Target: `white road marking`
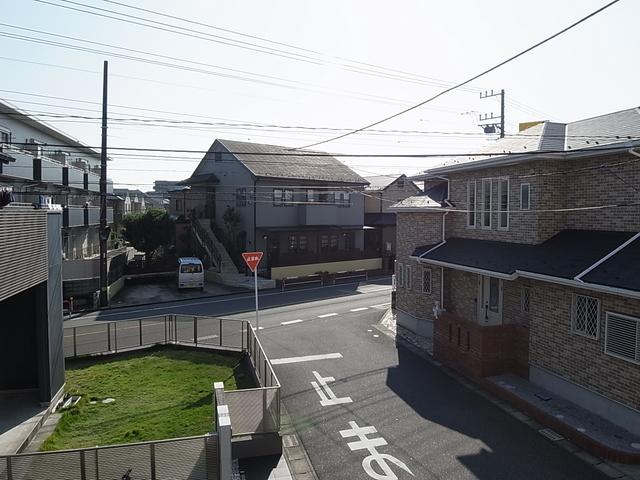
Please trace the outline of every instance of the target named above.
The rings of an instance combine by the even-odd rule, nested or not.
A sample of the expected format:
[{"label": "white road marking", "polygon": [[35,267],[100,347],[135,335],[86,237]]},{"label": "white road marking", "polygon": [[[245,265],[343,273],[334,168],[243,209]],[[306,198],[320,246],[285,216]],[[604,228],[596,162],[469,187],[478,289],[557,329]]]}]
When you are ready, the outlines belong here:
[{"label": "white road marking", "polygon": [[264,330],[264,327],[260,326],[259,328],[258,326],[258,330]]},{"label": "white road marking", "polygon": [[379,304],[370,306],[370,308],[380,308],[385,307],[391,304],[389,303],[391,302],[386,302],[388,303]]},{"label": "white road marking", "polygon": [[[354,421],[349,422],[350,429],[338,431],[343,438],[358,437],[357,441],[346,443],[350,450],[354,451],[366,449],[370,455],[364,458],[362,465],[365,472],[372,478],[378,480],[399,480],[387,462],[390,462],[413,476],[415,476],[404,462],[389,454],[379,453],[376,448],[382,446],[389,444],[383,437],[371,438],[367,438],[367,435],[371,435],[377,433],[377,429],[373,426],[361,427]],[[378,471],[371,466],[374,461],[377,465]]]},{"label": "white road marking", "polygon": [[371,329],[367,329],[367,332],[371,332],[374,330]]},{"label": "white road marking", "polygon": [[331,353],[327,354],[321,354],[304,356],[296,357],[292,357],[276,359],[271,360],[271,364],[274,365],[286,364],[295,363],[305,362],[318,360],[331,359],[343,358],[342,353]]},{"label": "white road marking", "polygon": [[327,313],[329,314],[318,315],[317,318],[325,318],[339,315],[336,313]]},{"label": "white road marking", "polygon": [[289,321],[281,322],[281,325],[286,326],[284,325],[289,325],[303,322],[303,320],[301,319],[296,319],[298,320],[293,320]]},{"label": "white road marking", "polygon": [[335,377],[323,377],[316,371],[312,371],[318,382],[312,381],[310,382],[322,400],[320,402],[322,406],[326,406],[350,403],[352,403],[351,397],[344,397],[338,398],[328,385],[327,383],[335,381]]},{"label": "white road marking", "polygon": [[358,308],[350,309],[350,312],[356,312],[363,311],[368,309],[368,307],[362,307]]},{"label": "white road marking", "polygon": [[374,334],[373,336],[374,338],[378,338],[380,336],[378,334]]}]

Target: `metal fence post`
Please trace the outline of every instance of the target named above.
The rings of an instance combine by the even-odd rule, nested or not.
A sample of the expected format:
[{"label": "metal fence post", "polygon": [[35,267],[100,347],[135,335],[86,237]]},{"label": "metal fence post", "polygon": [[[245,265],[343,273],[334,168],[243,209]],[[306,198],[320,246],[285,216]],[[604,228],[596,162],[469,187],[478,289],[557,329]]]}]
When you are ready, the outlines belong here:
[{"label": "metal fence post", "polygon": [[73,356],[76,357],[77,355],[77,350],[76,331],[76,327],[73,327]]},{"label": "metal fence post", "polygon": [[263,401],[262,416],[262,427],[263,433],[267,433],[267,413],[268,415],[267,408],[267,389],[263,387],[262,392]]},{"label": "metal fence post", "polygon": [[11,456],[7,456],[6,459],[6,466],[7,480],[13,480],[12,471],[12,469]]},{"label": "metal fence post", "polygon": [[143,344],[143,338],[142,323],[142,319],[139,319],[139,342],[141,347]]},{"label": "metal fence post", "polygon": [[219,346],[222,346],[223,344],[223,325],[222,318],[220,318],[219,321]]},{"label": "metal fence post", "polygon": [[177,319],[177,315],[174,314],[173,316],[174,326],[174,342],[177,343],[178,343],[178,336]]},{"label": "metal fence post", "polygon": [[99,452],[97,448],[95,450],[95,464],[96,480],[99,480],[99,458],[98,460]]},{"label": "metal fence post", "polygon": [[[232,466],[231,423],[228,405],[224,404],[218,404],[215,411],[218,440],[219,480],[231,480]],[[224,395],[224,385],[221,381],[214,383],[214,390],[218,393]]]},{"label": "metal fence post", "polygon": [[268,366],[266,356],[263,361],[264,366],[263,367],[264,371],[263,375],[264,385],[262,386],[266,387],[270,385],[267,385],[267,380]]},{"label": "metal fence post", "polygon": [[117,333],[117,322],[114,322],[114,340],[115,352],[116,354],[118,350]]},{"label": "metal fence post", "polygon": [[193,319],[193,330],[194,340],[194,344],[197,345],[198,341],[198,331],[197,324],[198,320],[197,316],[194,316]]},{"label": "metal fence post", "polygon": [[167,344],[167,315],[164,315],[164,343]]},{"label": "metal fence post", "polygon": [[155,452],[155,445],[154,443],[150,443],[150,462],[151,480],[156,480],[156,471]]},{"label": "metal fence post", "polygon": [[111,328],[110,327],[111,323],[109,321],[107,324],[107,350],[110,351],[111,351],[111,336],[110,332]]},{"label": "metal fence post", "polygon": [[79,452],[80,456],[80,475],[81,480],[86,480],[86,470],[84,450],[80,450]]}]

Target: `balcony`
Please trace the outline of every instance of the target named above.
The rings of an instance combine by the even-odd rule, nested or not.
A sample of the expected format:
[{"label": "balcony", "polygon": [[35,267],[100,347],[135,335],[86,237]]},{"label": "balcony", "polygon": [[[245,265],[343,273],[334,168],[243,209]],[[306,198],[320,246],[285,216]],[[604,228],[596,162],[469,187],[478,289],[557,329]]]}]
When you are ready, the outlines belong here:
[{"label": "balcony", "polygon": [[[66,206],[63,211],[63,227],[75,227],[99,225],[100,223],[100,207]],[[107,224],[113,224],[113,208],[107,206]]]},{"label": "balcony", "polygon": [[34,180],[42,182],[51,183],[59,185],[63,185],[63,175],[64,165],[60,163],[42,156],[41,158],[34,158],[33,160]]},{"label": "balcony", "polygon": [[333,205],[300,205],[298,212],[298,221],[300,225],[338,225],[338,208]]},{"label": "balcony", "polygon": [[16,160],[8,164],[3,164],[0,161],[0,175],[25,180],[34,180],[34,167],[33,156],[19,150],[8,147],[4,144],[1,149],[2,153],[11,157]]},{"label": "balcony", "polygon": [[95,173],[88,172],[86,175],[87,183],[86,181],[85,188],[88,190],[94,192],[100,192],[100,176],[95,174]]},{"label": "balcony", "polygon": [[84,189],[84,170],[71,166],[64,167],[66,173],[64,175],[64,185],[70,187],[78,189]]}]

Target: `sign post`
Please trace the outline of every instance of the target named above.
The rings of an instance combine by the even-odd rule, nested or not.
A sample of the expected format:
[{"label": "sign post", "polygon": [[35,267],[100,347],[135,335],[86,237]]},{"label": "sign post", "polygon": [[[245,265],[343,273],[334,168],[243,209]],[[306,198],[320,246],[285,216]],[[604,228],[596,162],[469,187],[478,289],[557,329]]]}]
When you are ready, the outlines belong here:
[{"label": "sign post", "polygon": [[258,302],[258,294],[257,271],[257,267],[263,255],[263,252],[243,252],[242,256],[245,262],[249,268],[254,274],[255,301],[256,321],[256,336],[258,336],[259,326],[259,317],[258,313],[259,309]]}]

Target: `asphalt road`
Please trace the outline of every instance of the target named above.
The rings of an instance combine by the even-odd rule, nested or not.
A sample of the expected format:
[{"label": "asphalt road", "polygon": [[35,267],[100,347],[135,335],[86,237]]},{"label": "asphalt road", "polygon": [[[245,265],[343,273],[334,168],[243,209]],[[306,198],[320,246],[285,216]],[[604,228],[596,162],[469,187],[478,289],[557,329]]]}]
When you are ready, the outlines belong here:
[{"label": "asphalt road", "polygon": [[[405,349],[375,328],[390,302],[390,286],[378,284],[340,286],[294,292],[263,294],[260,337],[283,386],[283,400],[320,480],[355,479],[606,479],[604,475],[445,374],[442,370]],[[67,325],[91,324],[96,328],[104,328],[104,321],[164,313],[210,315],[223,315],[229,318],[253,320],[252,296],[241,296],[105,312],[72,320]],[[122,327],[131,326],[132,322],[118,322]],[[303,361],[313,354],[316,360]]]}]

